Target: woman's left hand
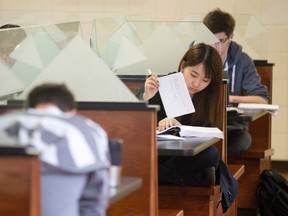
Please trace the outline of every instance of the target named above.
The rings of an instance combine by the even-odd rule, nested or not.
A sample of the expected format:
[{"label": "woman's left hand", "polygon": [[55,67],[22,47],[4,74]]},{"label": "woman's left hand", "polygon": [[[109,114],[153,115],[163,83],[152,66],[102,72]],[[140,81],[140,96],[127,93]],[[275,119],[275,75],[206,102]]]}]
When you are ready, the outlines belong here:
[{"label": "woman's left hand", "polygon": [[158,124],[158,128],[156,128],[160,131],[164,130],[172,126],[178,126],[182,124],[174,118],[165,118],[161,120],[160,120]]}]

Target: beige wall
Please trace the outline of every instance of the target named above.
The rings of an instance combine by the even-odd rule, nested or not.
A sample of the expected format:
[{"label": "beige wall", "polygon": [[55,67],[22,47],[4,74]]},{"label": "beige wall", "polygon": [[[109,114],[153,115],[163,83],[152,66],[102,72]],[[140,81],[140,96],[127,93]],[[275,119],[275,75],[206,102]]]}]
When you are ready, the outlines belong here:
[{"label": "beige wall", "polygon": [[262,23],[266,30],[267,42],[267,51],[266,55],[269,63],[275,63],[274,72],[273,103],[281,105],[277,117],[273,117],[272,144],[275,149],[275,153],[274,160],[288,160],[288,149],[286,144],[288,139],[288,114],[287,110],[288,106],[288,32],[288,0],[232,0],[139,0],[57,0],[0,0],[0,24],[15,22],[22,25],[31,24],[41,24],[47,22],[60,22],[80,20],[83,26],[83,30],[84,36],[89,37],[91,25],[94,18],[115,15],[120,15],[135,16],[139,18],[139,15],[150,16],[152,20],[167,20],[172,21],[177,20],[181,20],[189,14],[195,19],[201,19],[208,11],[217,7],[227,11],[236,16],[245,14],[253,16]]}]

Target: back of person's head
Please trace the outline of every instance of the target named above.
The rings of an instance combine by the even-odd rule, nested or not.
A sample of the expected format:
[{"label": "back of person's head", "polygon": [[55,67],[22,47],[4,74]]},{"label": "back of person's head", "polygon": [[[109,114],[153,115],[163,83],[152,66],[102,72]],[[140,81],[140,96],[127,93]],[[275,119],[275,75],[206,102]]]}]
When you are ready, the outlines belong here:
[{"label": "back of person's head", "polygon": [[0,25],[0,29],[4,29],[15,28],[20,28],[20,26],[15,24],[5,24],[1,26]]},{"label": "back of person's head", "polygon": [[1,26],[0,27],[0,56],[5,62],[9,62],[10,56],[10,55],[15,48],[27,37],[25,30],[18,25],[12,24],[6,24]]},{"label": "back of person's head", "polygon": [[204,18],[203,21],[204,25],[214,34],[222,32],[226,32],[225,33],[228,37],[232,34],[233,34],[235,26],[235,20],[232,15],[217,8],[217,9],[214,10],[209,12]]},{"label": "back of person's head", "polygon": [[5,40],[9,41],[15,45],[15,46],[17,45],[27,36],[25,31],[21,26],[14,24],[6,24],[1,26],[0,25],[0,30],[4,30],[5,31],[1,31],[0,36],[1,41]]},{"label": "back of person's head", "polygon": [[52,104],[56,106],[61,110],[64,112],[68,112],[73,110],[74,108],[75,110],[75,102],[74,97],[70,90],[67,88],[65,84],[46,83],[35,87],[29,94],[27,100],[27,106],[30,108],[35,108],[39,105]]}]

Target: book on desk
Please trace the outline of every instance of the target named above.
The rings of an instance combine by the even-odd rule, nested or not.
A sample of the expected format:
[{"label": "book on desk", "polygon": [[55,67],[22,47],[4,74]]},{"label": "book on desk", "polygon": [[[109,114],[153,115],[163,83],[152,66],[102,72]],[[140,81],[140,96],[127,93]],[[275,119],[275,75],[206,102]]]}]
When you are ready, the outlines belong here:
[{"label": "book on desk", "polygon": [[181,139],[179,140],[184,139],[187,137],[209,137],[213,138],[214,137],[223,139],[224,136],[222,131],[219,129],[215,127],[206,127],[194,126],[184,125],[180,125],[178,126],[172,126],[164,130],[160,131],[156,131],[158,141],[159,140],[167,140],[174,139],[176,140]]}]

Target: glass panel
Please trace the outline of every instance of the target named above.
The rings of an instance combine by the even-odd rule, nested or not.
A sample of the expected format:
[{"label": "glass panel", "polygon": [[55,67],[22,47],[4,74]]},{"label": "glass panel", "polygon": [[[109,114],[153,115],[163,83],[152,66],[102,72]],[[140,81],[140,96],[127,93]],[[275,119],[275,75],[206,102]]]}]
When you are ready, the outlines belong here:
[{"label": "glass panel", "polygon": [[83,40],[80,22],[71,22],[69,23],[51,24],[47,25],[33,26],[22,28],[4,29],[0,31],[0,49],[2,53],[0,63],[1,70],[0,75],[1,80],[5,80],[4,84],[0,88],[0,96],[1,100],[14,99],[24,100],[31,89],[44,82],[48,82],[65,83],[73,92],[78,102],[84,101],[125,102],[140,102],[106,65],[91,49],[89,45]]},{"label": "glass panel", "polygon": [[243,46],[243,50],[248,54],[249,54],[252,59],[267,59],[267,33],[266,29],[254,16],[242,14],[240,16],[239,14],[234,16],[234,17],[236,21],[236,25],[234,33],[234,37],[235,41]]},{"label": "glass panel", "polygon": [[102,19],[95,20],[92,30],[91,37],[91,48],[108,66],[116,75],[148,75],[147,68],[151,68],[152,71],[160,75],[177,70],[179,62],[181,58],[187,50],[192,42],[195,44],[202,42],[208,44],[214,44],[220,42],[207,28],[202,22],[184,21],[176,22],[138,21],[132,21],[126,20],[123,16],[118,18]]}]

